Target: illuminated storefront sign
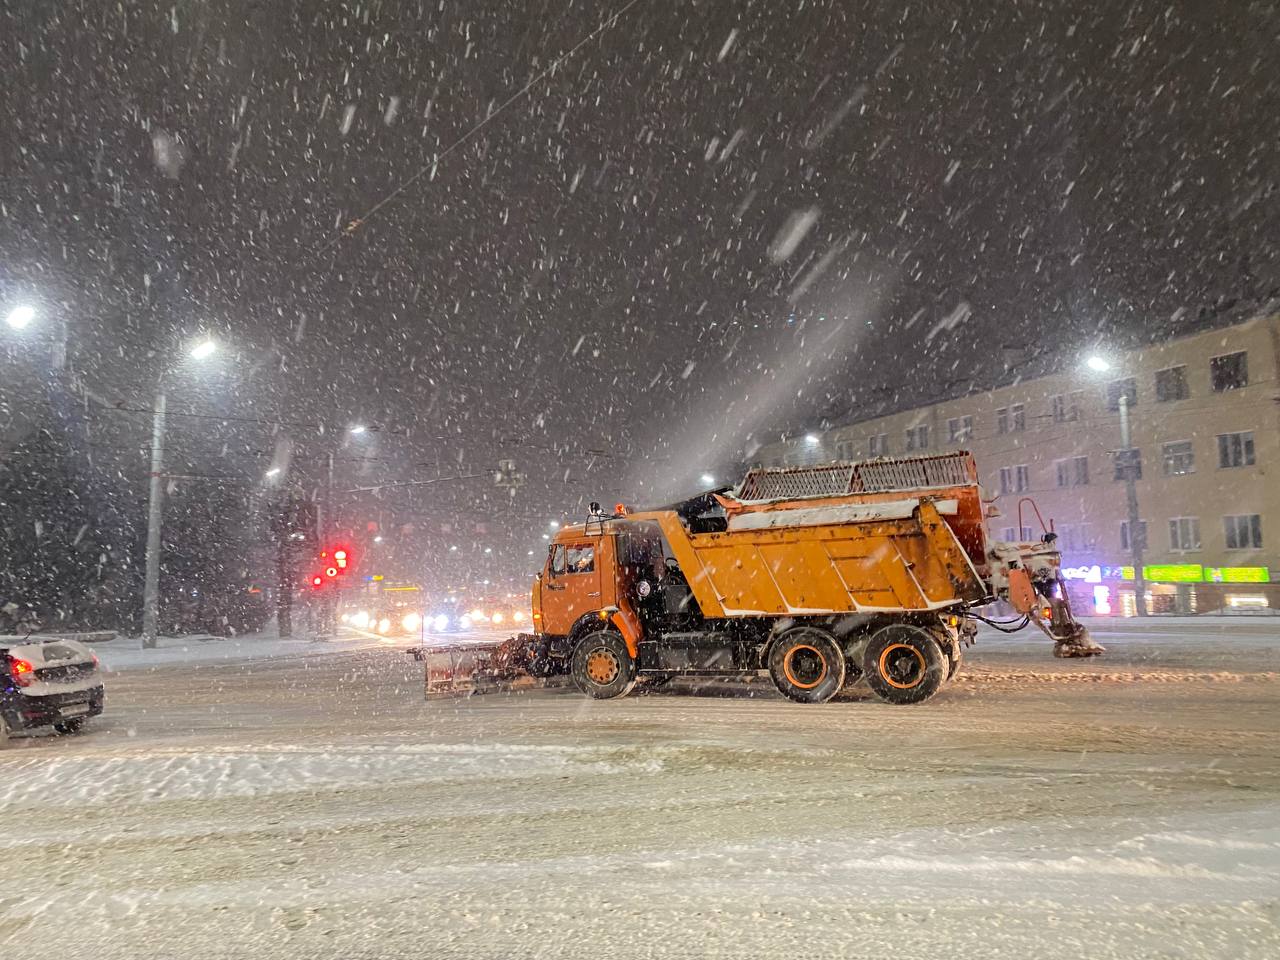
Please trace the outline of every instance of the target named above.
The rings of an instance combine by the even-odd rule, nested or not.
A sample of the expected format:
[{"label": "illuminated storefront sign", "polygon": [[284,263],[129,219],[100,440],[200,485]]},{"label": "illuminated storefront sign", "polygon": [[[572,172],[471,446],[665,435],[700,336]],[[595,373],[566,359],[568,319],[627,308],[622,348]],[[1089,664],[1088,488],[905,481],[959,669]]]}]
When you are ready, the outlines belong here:
[{"label": "illuminated storefront sign", "polygon": [[[1156,564],[1143,566],[1144,580],[1160,583],[1271,583],[1270,569],[1266,567],[1204,567],[1198,564]],[[1130,566],[1096,565],[1062,567],[1062,576],[1068,580],[1077,580],[1095,584],[1108,580],[1134,580],[1134,568]]]},{"label": "illuminated storefront sign", "polygon": [[1268,567],[1210,567],[1205,569],[1205,581],[1217,583],[1265,583],[1270,581],[1270,572]]},{"label": "illuminated storefront sign", "polygon": [[1166,582],[1179,583],[1200,582],[1204,581],[1204,568],[1198,564],[1158,564],[1143,566],[1144,579],[1156,582]]}]

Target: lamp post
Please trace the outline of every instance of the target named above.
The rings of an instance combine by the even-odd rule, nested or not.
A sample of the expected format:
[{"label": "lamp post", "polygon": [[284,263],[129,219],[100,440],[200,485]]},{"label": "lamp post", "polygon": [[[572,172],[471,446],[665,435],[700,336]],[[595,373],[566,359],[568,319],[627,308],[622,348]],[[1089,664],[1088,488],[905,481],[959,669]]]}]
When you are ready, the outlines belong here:
[{"label": "lamp post", "polygon": [[[1146,617],[1144,563],[1145,535],[1141,527],[1139,501],[1136,484],[1139,461],[1133,454],[1130,420],[1129,398],[1127,392],[1121,391],[1118,401],[1122,449],[1117,460],[1125,485],[1129,547],[1134,574],[1135,612],[1138,617]],[[1111,365],[1105,358],[1095,355],[1086,360],[1087,367],[1094,372],[1105,373],[1111,369]]]},{"label": "lamp post", "polygon": [[[155,393],[152,411],[153,415],[150,463],[148,508],[143,599],[143,621],[141,645],[144,649],[154,648],[157,642],[163,493],[163,470],[167,399],[162,386]],[[207,359],[217,351],[217,345],[212,339],[205,339],[190,349],[190,356],[197,360]]]}]

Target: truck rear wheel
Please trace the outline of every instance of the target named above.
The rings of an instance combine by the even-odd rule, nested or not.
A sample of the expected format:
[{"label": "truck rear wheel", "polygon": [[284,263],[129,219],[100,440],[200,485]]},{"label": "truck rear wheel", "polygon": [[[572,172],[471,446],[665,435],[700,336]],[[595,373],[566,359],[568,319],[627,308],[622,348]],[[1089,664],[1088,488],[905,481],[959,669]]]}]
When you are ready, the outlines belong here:
[{"label": "truck rear wheel", "polygon": [[796,627],[786,631],[776,639],[770,649],[768,663],[770,674],[779,692],[791,700],[802,703],[821,703],[830,700],[844,685],[846,671],[844,656],[834,637],[826,631],[815,627]]},{"label": "truck rear wheel", "polygon": [[637,681],[636,665],[620,635],[613,631],[603,630],[590,633],[582,637],[574,648],[571,671],[573,681],[580,691],[596,699],[606,699],[624,696],[633,689]]},{"label": "truck rear wheel", "polygon": [[935,639],[925,630],[904,624],[895,624],[883,628],[871,637],[864,654],[864,672],[871,689],[884,701],[897,704],[919,703],[934,695],[948,675],[948,661]]}]

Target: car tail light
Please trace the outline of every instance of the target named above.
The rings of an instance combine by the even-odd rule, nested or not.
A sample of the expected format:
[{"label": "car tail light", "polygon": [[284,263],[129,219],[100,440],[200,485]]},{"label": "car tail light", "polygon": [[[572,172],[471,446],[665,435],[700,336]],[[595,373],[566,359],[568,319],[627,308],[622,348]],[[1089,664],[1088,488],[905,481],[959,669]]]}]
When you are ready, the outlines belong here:
[{"label": "car tail light", "polygon": [[10,673],[15,683],[21,687],[27,687],[36,681],[35,668],[29,661],[15,658],[10,661]]}]

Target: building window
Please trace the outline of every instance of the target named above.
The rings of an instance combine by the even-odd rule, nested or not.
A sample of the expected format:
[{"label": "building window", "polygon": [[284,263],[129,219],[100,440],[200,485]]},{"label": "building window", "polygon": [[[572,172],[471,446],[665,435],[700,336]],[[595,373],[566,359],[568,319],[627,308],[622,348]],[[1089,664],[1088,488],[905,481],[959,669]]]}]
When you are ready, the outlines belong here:
[{"label": "building window", "polygon": [[1219,468],[1230,468],[1255,465],[1255,455],[1253,435],[1251,431],[1217,435]]},{"label": "building window", "polygon": [[1142,480],[1142,466],[1141,453],[1138,448],[1116,450],[1114,458],[1114,480],[1119,481],[1125,480],[1127,474],[1131,473],[1135,480]]},{"label": "building window", "polygon": [[963,442],[969,440],[973,433],[973,417],[968,415],[947,419],[948,433],[950,442]]},{"label": "building window", "polygon": [[1081,456],[1055,461],[1057,486],[1061,488],[1088,485],[1089,481],[1088,460],[1087,456]]},{"label": "building window", "polygon": [[1007,407],[998,408],[996,412],[997,420],[997,433],[1004,434],[1025,430],[1025,404],[1014,404]]},{"label": "building window", "polygon": [[928,424],[921,424],[907,429],[906,434],[906,450],[910,452],[924,450],[928,448]]},{"label": "building window", "polygon": [[888,455],[889,451],[888,434],[879,434],[877,435],[870,435],[868,439],[868,447],[870,456],[875,457],[884,456]]},{"label": "building window", "polygon": [[1188,399],[1190,394],[1185,365],[1177,366],[1157,371],[1155,376],[1156,398],[1157,402],[1167,402]]},{"label": "building window", "polygon": [[1182,475],[1194,473],[1194,453],[1192,440],[1165,443],[1162,447],[1163,471],[1165,476]]},{"label": "building window", "polygon": [[1199,524],[1198,517],[1179,517],[1169,519],[1170,549],[1174,551],[1198,551],[1201,547]]},{"label": "building window", "polygon": [[856,449],[854,441],[850,439],[845,439],[836,441],[835,447],[836,457],[838,460],[851,461],[856,458]]},{"label": "building window", "polygon": [[1067,395],[1055,395],[1050,398],[1051,416],[1054,423],[1076,422],[1079,418],[1078,392]]},{"label": "building window", "polygon": [[1055,529],[1059,536],[1059,545],[1062,550],[1072,552],[1088,552],[1095,547],[1091,531],[1091,524],[1086,522],[1071,524],[1061,524]]},{"label": "building window", "polygon": [[[1131,541],[1128,521],[1122,521],[1120,525],[1120,546],[1122,550],[1132,550],[1134,546]],[[1147,521],[1139,520],[1136,529],[1137,535],[1138,546],[1145,548],[1147,540]]]},{"label": "building window", "polygon": [[1222,392],[1242,388],[1248,385],[1247,352],[1242,351],[1211,358],[1210,363],[1211,386],[1214,392]]},{"label": "building window", "polygon": [[1227,549],[1260,549],[1262,545],[1262,536],[1260,515],[1256,514],[1249,515],[1234,515],[1224,516],[1226,543]]},{"label": "building window", "polygon": [[1137,404],[1137,389],[1136,378],[1128,377],[1111,382],[1107,388],[1107,408],[1110,412],[1119,410],[1121,396],[1127,398],[1127,406],[1131,409]]},{"label": "building window", "polygon": [[999,485],[1001,494],[1006,494],[1027,491],[1030,487],[1028,465],[1015,465],[1015,466],[999,468]]}]

